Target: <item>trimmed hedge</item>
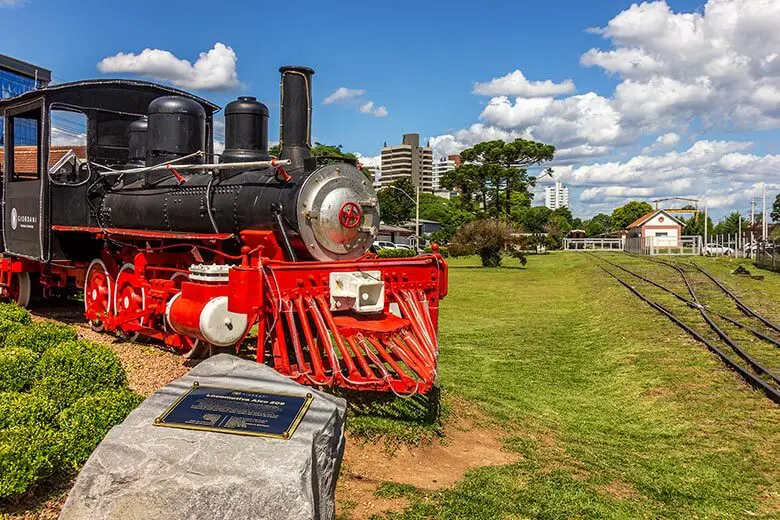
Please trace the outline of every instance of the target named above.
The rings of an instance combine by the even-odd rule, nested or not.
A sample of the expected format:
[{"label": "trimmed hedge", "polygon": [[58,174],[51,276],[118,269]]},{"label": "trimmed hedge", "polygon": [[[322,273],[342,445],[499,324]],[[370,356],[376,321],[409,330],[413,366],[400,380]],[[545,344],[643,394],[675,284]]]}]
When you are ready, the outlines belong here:
[{"label": "trimmed hedge", "polygon": [[50,348],[43,354],[38,366],[38,376],[33,388],[49,398],[60,410],[72,404],[83,396],[106,389],[120,388],[126,385],[126,375],[118,357],[109,347],[83,340],[65,342]]},{"label": "trimmed hedge", "polygon": [[55,323],[32,323],[26,310],[11,304],[0,304],[0,347],[0,379],[0,500],[13,499],[32,490],[40,480],[53,476],[66,476],[82,465],[110,428],[122,421],[129,412],[140,403],[141,398],[126,388],[126,375],[117,355],[109,347],[78,339],[74,328]]},{"label": "trimmed hedge", "polygon": [[64,432],[65,452],[65,463],[69,464],[75,469],[81,466],[87,459],[111,428],[122,421],[143,400],[140,396],[125,388],[114,390],[106,390],[81,398],[72,405],[61,412],[57,417],[57,422],[60,428]]},{"label": "trimmed hedge", "polygon": [[0,319],[16,322],[23,324],[29,324],[33,322],[28,311],[24,308],[16,304],[2,302],[0,305]]},{"label": "trimmed hedge", "polygon": [[76,340],[78,336],[75,330],[71,327],[51,322],[39,322],[13,331],[7,336],[5,341],[6,347],[20,347],[27,348],[42,353],[49,349],[62,343],[68,341]]},{"label": "trimmed hedge", "polygon": [[35,426],[18,426],[0,430],[0,498],[7,498],[19,495],[28,491],[41,479],[53,475],[59,466],[62,458],[62,443],[60,434],[56,431]]},{"label": "trimmed hedge", "polygon": [[403,248],[396,249],[381,249],[377,251],[377,255],[381,258],[404,258],[413,257],[417,255],[416,251]]},{"label": "trimmed hedge", "polygon": [[36,392],[2,392],[0,396],[0,429],[18,426],[33,426],[49,428],[53,425],[56,417],[56,410],[53,404],[45,397]]},{"label": "trimmed hedge", "polygon": [[[438,251],[441,256],[445,258],[449,257],[449,251],[447,247],[441,246],[440,246]],[[433,251],[432,247],[427,245],[424,249],[425,253],[432,253]]]},{"label": "trimmed hedge", "polygon": [[11,347],[9,348],[0,349],[0,392],[4,392],[11,391],[16,392],[24,390],[32,384],[36,375],[36,367],[38,363],[38,355],[30,349]]}]

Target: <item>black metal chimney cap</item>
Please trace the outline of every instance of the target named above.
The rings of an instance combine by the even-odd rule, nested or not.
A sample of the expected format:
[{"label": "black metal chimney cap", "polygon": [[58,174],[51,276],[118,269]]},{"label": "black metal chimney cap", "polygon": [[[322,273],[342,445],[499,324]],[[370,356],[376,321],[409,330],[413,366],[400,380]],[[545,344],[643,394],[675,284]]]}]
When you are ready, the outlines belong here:
[{"label": "black metal chimney cap", "polygon": [[292,72],[298,72],[306,74],[312,75],[316,72],[312,68],[305,66],[290,65],[286,65],[279,68],[279,73]]}]

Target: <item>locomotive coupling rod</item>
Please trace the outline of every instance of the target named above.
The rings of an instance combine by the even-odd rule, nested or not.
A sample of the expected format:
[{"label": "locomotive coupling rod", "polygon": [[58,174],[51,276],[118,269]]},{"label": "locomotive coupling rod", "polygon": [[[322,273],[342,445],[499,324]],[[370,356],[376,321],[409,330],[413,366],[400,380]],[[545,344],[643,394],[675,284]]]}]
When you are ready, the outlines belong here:
[{"label": "locomotive coupling rod", "polygon": [[[164,163],[152,166],[123,170],[117,170],[111,169],[106,172],[101,172],[101,175],[110,175],[147,172],[162,170],[168,170],[171,166],[180,171],[193,170],[213,170],[243,168],[265,168],[291,165],[291,160],[283,160],[276,159],[272,160],[227,163],[201,164],[178,164]],[[96,166],[106,168],[108,167],[96,164]]]}]

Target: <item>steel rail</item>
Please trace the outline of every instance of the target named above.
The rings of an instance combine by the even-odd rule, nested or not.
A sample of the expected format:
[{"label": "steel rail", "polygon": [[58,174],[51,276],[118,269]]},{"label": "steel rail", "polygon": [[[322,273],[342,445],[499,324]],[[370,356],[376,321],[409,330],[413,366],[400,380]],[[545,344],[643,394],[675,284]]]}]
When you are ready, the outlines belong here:
[{"label": "steel rail", "polygon": [[[691,300],[668,288],[654,281],[636,273],[620,265],[610,261],[605,258],[597,257],[603,261],[620,269],[631,275],[664,291],[672,295],[692,308],[698,309],[702,307],[707,310],[710,314],[730,323],[749,332],[755,336],[780,348],[780,341],[748,325],[728,316],[722,314],[707,307],[699,302]],[[677,267],[664,261],[647,259],[655,263],[672,268]],[[592,253],[587,253],[593,255]]]},{"label": "steel rail", "polygon": [[690,282],[683,269],[678,266],[673,265],[682,278],[694,302],[699,305],[698,309],[701,315],[715,333],[739,355],[744,360],[756,371],[770,377],[776,384],[780,384],[780,379],[771,371],[746,352],[713,321],[706,309],[700,302]]},{"label": "steel rail", "polygon": [[705,345],[708,349],[714,353],[730,368],[736,372],[749,384],[754,387],[763,391],[766,396],[776,403],[780,405],[780,392],[760,378],[749,371],[734,360],[697,331],[682,321],[663,305],[653,301],[644,295],[638,290],[602,266],[597,264],[599,268],[617,281],[637,297],[662,314],[697,340]]},{"label": "steel rail", "polygon": [[744,313],[759,320],[760,321],[769,328],[777,332],[780,332],[780,326],[761,315],[743,302],[718,279],[703,269],[695,263],[685,263],[691,266],[703,274],[714,283],[735,302],[736,306]]}]

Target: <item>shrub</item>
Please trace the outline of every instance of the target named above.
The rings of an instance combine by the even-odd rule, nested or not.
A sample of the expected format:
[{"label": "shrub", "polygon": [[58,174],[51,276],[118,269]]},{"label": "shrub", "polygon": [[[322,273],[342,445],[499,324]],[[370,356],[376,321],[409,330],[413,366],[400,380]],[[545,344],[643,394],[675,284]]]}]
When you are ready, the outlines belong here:
[{"label": "shrub", "polygon": [[502,260],[502,255],[506,254],[518,258],[521,264],[525,265],[527,261],[521,250],[525,248],[526,238],[507,221],[498,219],[484,219],[470,222],[463,225],[452,238],[450,242],[449,252],[454,256],[459,256],[475,254],[479,254],[481,258],[483,267],[500,267]]},{"label": "shrub", "polygon": [[21,323],[3,318],[0,318],[0,346],[4,345],[8,336],[12,333],[17,330],[25,327],[25,325]]},{"label": "shrub", "polygon": [[402,248],[396,249],[381,249],[377,251],[377,255],[381,258],[405,258],[417,256],[417,252],[413,250]]},{"label": "shrub", "polygon": [[[448,248],[443,246],[439,246],[439,250],[438,251],[441,256],[445,258],[449,257],[449,250]],[[423,249],[425,253],[431,253],[434,251],[433,250],[432,246],[427,246]]]},{"label": "shrub", "polygon": [[55,431],[35,426],[17,426],[0,431],[0,498],[8,498],[18,496],[32,489],[37,481],[53,474],[60,464],[62,449],[62,445],[59,434]]},{"label": "shrub", "polygon": [[33,322],[28,311],[24,308],[14,303],[4,303],[0,303],[0,318],[5,320],[12,321],[24,324],[29,324]]},{"label": "shrub", "polygon": [[42,353],[49,349],[66,341],[77,339],[77,334],[74,328],[68,326],[50,322],[39,322],[16,330],[9,334],[6,339],[6,347],[24,347]]},{"label": "shrub", "polygon": [[31,385],[36,375],[36,366],[38,362],[38,355],[29,349],[12,347],[10,348],[0,349],[0,392],[11,391],[22,391]]},{"label": "shrub", "polygon": [[73,403],[83,396],[102,390],[123,387],[126,383],[126,376],[119,359],[111,349],[102,345],[82,340],[77,341],[67,341],[51,348],[44,353],[38,365],[38,377],[33,388],[52,400],[60,410]]},{"label": "shrub", "polygon": [[132,410],[140,404],[142,398],[128,389],[107,390],[83,397],[61,412],[56,419],[62,431],[65,445],[65,462],[71,465],[75,469],[82,465],[113,426],[120,423]]},{"label": "shrub", "polygon": [[2,392],[0,396],[0,429],[21,426],[52,427],[56,414],[56,410],[53,404],[48,399],[36,392]]}]

